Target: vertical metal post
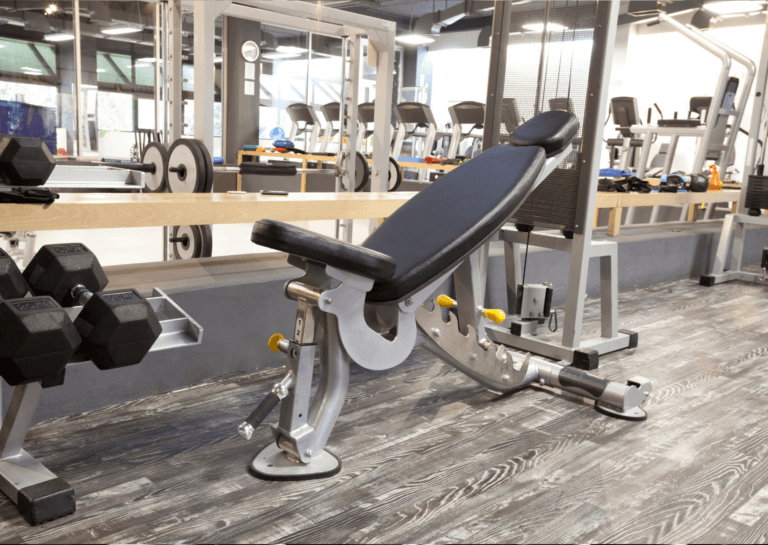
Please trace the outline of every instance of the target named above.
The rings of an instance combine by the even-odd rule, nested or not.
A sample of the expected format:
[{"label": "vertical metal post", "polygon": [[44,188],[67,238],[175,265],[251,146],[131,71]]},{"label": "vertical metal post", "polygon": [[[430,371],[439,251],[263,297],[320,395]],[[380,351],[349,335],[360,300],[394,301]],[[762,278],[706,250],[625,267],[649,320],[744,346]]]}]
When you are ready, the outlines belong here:
[{"label": "vertical metal post", "polygon": [[163,88],[162,92],[163,100],[163,142],[169,143],[170,133],[170,95],[169,72],[169,50],[170,46],[169,23],[169,5],[168,0],[162,2],[162,66]]},{"label": "vertical metal post", "polygon": [[74,62],[76,75],[75,84],[75,108],[76,126],[77,152],[78,158],[82,157],[85,134],[83,134],[82,95],[82,75],[81,71],[82,67],[80,31],[80,21],[79,0],[73,0],[73,19],[75,38],[75,57]]},{"label": "vertical metal post", "polygon": [[[388,192],[389,153],[392,136],[392,125],[393,70],[395,55],[395,34],[396,26],[394,22],[386,21],[381,21],[382,30],[369,31],[369,56],[374,50],[376,57],[376,84],[374,114],[374,125],[375,129],[373,135],[371,174],[371,191],[378,192]],[[357,87],[359,79],[353,83]],[[373,219],[372,224],[377,220]]]},{"label": "vertical metal post", "polygon": [[737,213],[742,214],[746,212],[745,207],[746,189],[749,175],[755,172],[757,143],[760,138],[762,114],[764,110],[768,79],[768,15],[765,30],[755,86],[753,92],[754,97],[753,101],[745,163],[743,170],[742,187],[739,198]]},{"label": "vertical metal post", "polygon": [[41,395],[42,387],[40,382],[35,382],[15,387],[0,433],[0,459],[4,460],[15,456],[19,454]]},{"label": "vertical metal post", "polygon": [[161,25],[162,11],[162,4],[154,4],[154,97],[155,119],[154,129],[156,133],[160,133],[163,127],[163,123],[160,106],[161,100],[161,89],[164,87],[161,81],[161,70],[160,53],[162,49],[161,40],[162,29]]},{"label": "vertical metal post", "polygon": [[183,115],[182,108],[183,86],[182,47],[181,25],[182,20],[180,0],[169,0],[168,37],[169,44],[168,51],[168,85],[169,143],[181,138],[183,130]]},{"label": "vertical metal post", "polygon": [[485,299],[487,275],[487,267],[490,242],[482,245],[479,249],[468,256],[459,266],[453,276],[458,306],[457,311],[459,331],[465,335],[469,333],[469,325],[476,329],[477,343],[482,342],[486,337],[483,320],[478,318],[478,307],[485,305]]},{"label": "vertical metal post", "polygon": [[216,6],[215,2],[194,2],[194,110],[195,114],[194,133],[195,138],[201,141],[212,155],[214,148],[214,98],[215,72],[214,57]]},{"label": "vertical metal post", "polygon": [[574,348],[579,346],[580,342],[589,263],[589,254],[592,238],[592,227],[596,203],[597,181],[602,139],[602,121],[606,116],[608,100],[608,88],[618,15],[619,2],[599,2],[597,9],[597,25],[595,29],[587,98],[585,111],[593,113],[585,116],[583,135],[584,143],[582,159],[583,163],[579,165],[582,177],[589,180],[587,194],[580,195],[576,210],[581,213],[575,226],[577,230],[573,239],[565,313],[565,318],[562,342],[563,346]]}]

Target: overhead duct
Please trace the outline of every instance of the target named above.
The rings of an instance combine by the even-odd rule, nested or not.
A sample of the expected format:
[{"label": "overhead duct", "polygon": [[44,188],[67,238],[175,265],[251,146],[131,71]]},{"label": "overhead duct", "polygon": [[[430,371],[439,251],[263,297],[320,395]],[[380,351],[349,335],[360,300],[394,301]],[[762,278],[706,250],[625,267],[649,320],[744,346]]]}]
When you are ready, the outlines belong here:
[{"label": "overhead duct", "polygon": [[493,8],[495,2],[490,0],[464,0],[464,2],[455,5],[447,9],[431,13],[426,14],[419,18],[413,28],[413,34],[418,35],[439,35],[443,28],[451,25],[468,16],[479,16],[488,15]]}]

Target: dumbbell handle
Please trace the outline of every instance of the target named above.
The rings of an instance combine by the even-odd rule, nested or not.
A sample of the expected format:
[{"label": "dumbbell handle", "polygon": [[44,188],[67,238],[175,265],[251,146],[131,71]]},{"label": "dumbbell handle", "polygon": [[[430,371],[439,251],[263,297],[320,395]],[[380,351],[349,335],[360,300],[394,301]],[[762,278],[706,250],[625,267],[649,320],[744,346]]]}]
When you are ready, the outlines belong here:
[{"label": "dumbbell handle", "polygon": [[72,297],[76,300],[83,306],[88,302],[93,295],[93,293],[89,290],[82,284],[78,284],[70,289]]}]

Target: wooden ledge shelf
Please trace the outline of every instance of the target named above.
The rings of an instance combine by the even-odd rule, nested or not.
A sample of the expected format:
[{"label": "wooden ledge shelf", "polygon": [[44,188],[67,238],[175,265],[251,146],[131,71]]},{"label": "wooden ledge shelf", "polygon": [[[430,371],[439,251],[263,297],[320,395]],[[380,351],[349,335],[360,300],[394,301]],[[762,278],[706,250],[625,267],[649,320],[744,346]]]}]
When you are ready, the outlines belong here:
[{"label": "wooden ledge shelf", "polygon": [[622,211],[623,208],[638,206],[664,206],[689,205],[688,220],[692,221],[696,219],[697,205],[704,203],[738,202],[740,191],[736,190],[719,190],[719,191],[671,193],[632,193],[598,192],[596,201],[595,226],[596,226],[599,209],[611,209],[607,234],[611,236],[617,236],[620,231]]},{"label": "wooden ledge shelf", "polygon": [[178,225],[250,223],[262,219],[289,221],[383,218],[390,215],[413,196],[415,192],[395,192],[391,193],[291,193],[286,196],[266,196],[258,193],[240,194],[100,194],[96,193],[64,194],[53,204],[0,204],[0,231],[35,231],[77,229],[95,229]]}]

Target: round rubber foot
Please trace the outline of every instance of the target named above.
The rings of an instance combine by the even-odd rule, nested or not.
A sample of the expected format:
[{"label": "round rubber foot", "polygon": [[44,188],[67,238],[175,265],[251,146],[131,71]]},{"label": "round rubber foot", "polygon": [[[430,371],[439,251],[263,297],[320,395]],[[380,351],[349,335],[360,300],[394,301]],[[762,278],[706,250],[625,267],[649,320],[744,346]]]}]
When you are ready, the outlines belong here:
[{"label": "round rubber foot", "polygon": [[643,421],[647,419],[647,412],[639,407],[634,408],[627,411],[621,411],[607,406],[596,401],[595,405],[595,409],[600,413],[610,417],[631,421]]},{"label": "round rubber foot", "polygon": [[330,477],[340,472],[342,464],[340,459],[325,449],[308,464],[294,462],[286,456],[285,452],[273,442],[258,453],[251,461],[249,465],[249,471],[256,477],[267,480],[280,481],[293,481],[317,479]]}]

